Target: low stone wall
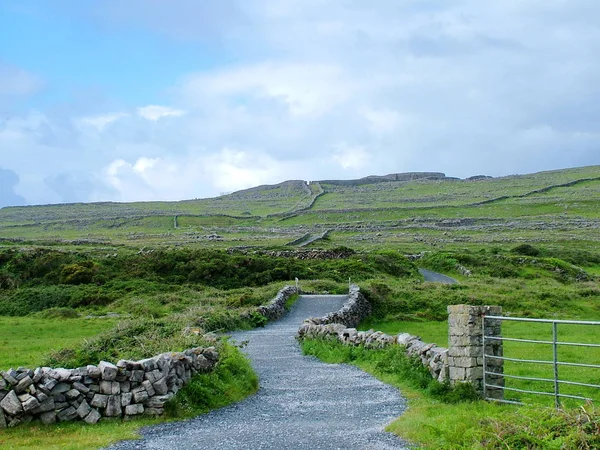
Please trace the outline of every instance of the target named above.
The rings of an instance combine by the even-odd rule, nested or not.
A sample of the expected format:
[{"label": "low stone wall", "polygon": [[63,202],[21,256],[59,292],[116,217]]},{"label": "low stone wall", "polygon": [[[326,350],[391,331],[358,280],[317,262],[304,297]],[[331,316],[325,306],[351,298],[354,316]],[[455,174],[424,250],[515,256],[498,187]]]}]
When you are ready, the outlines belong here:
[{"label": "low stone wall", "polygon": [[98,364],[72,369],[41,367],[33,370],[22,368],[0,372],[0,428],[10,427],[35,420],[48,424],[56,422],[79,420],[92,424],[104,417],[120,417],[125,418],[142,414],[159,415],[164,412],[164,406],[195,374],[210,372],[214,368],[219,356],[214,347],[189,349],[182,352],[171,352],[138,361],[121,360],[116,365],[103,361]]},{"label": "low stone wall", "polygon": [[344,304],[340,310],[330,313],[323,317],[319,318],[309,318],[304,321],[304,324],[324,325],[325,324],[342,324],[348,327],[356,327],[365,318],[371,314],[372,308],[369,302],[360,291],[359,285],[351,285],[348,299]]},{"label": "low stone wall", "polygon": [[266,305],[258,307],[258,312],[264,316],[269,320],[275,320],[279,318],[285,314],[285,304],[288,299],[293,295],[297,293],[296,287],[292,286],[286,286],[281,289],[273,299]]},{"label": "low stone wall", "polygon": [[362,345],[367,348],[380,349],[393,345],[400,345],[405,347],[408,355],[419,357],[424,366],[428,368],[433,378],[441,382],[448,380],[448,349],[439,347],[435,344],[427,344],[421,341],[419,337],[404,333],[392,336],[379,331],[358,331],[354,328],[348,328],[344,325],[333,323],[320,325],[306,322],[298,330],[298,339],[315,338],[336,339],[343,344],[357,346]]}]

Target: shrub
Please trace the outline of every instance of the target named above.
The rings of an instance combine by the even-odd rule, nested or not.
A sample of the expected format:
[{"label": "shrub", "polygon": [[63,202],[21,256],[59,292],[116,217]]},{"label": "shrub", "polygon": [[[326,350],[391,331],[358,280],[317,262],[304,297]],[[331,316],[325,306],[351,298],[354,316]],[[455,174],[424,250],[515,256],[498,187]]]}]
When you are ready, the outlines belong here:
[{"label": "shrub", "polygon": [[540,250],[536,248],[529,244],[522,244],[518,246],[511,249],[511,252],[517,254],[527,256],[536,256],[540,255]]}]

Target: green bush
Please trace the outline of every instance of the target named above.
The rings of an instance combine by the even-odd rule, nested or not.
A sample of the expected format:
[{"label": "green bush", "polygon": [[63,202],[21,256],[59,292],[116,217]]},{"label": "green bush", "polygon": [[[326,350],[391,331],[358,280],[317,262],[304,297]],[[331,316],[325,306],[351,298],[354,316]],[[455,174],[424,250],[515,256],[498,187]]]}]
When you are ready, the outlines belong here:
[{"label": "green bush", "polygon": [[529,244],[522,244],[518,246],[511,249],[511,252],[517,254],[527,256],[537,256],[541,254],[540,250],[536,248]]}]

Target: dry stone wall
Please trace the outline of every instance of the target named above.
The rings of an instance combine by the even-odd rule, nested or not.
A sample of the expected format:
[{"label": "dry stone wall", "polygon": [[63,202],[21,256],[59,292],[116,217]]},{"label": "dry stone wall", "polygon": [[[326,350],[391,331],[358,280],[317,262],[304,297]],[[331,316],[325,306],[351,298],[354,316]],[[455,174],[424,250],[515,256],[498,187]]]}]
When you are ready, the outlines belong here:
[{"label": "dry stone wall", "polygon": [[361,346],[373,349],[382,349],[392,345],[400,345],[405,347],[408,355],[418,357],[431,374],[433,378],[441,382],[445,381],[448,377],[448,349],[439,347],[435,344],[424,343],[419,337],[404,333],[392,336],[379,331],[358,331],[354,328],[348,328],[344,325],[335,323],[319,325],[305,321],[298,331],[298,339],[315,338],[335,339],[346,345]]},{"label": "dry stone wall", "polygon": [[379,349],[394,345],[401,345],[405,347],[408,355],[419,357],[422,362],[429,370],[433,378],[442,381],[448,379],[448,349],[439,347],[434,344],[425,344],[419,337],[404,333],[394,336],[389,335],[379,331],[357,331],[356,326],[371,313],[371,306],[367,299],[360,293],[360,288],[356,285],[352,285],[348,299],[341,309],[320,318],[310,318],[305,320],[298,330],[298,339],[313,338],[319,338],[336,339],[343,344],[357,346],[362,345],[368,348]]},{"label": "dry stone wall", "polygon": [[365,318],[371,314],[372,308],[369,302],[360,291],[360,288],[356,285],[351,285],[349,291],[348,299],[344,304],[340,310],[330,313],[323,317],[319,318],[309,318],[304,321],[304,324],[324,325],[325,324],[342,324],[348,327],[356,327]]},{"label": "dry stone wall", "polygon": [[[335,339],[346,345],[363,346],[367,348],[379,349],[394,345],[400,345],[406,348],[407,355],[419,358],[424,366],[428,369],[433,378],[441,382],[448,381],[453,384],[468,382],[473,384],[474,388],[484,396],[499,399],[503,397],[502,389],[489,387],[489,384],[503,387],[503,367],[502,360],[494,357],[502,357],[502,340],[490,340],[485,347],[486,354],[493,356],[486,359],[486,381],[488,385],[484,392],[483,343],[483,335],[482,322],[485,315],[501,315],[501,308],[494,306],[453,305],[448,307],[449,319],[449,348],[438,347],[436,344],[423,342],[420,337],[405,333],[392,336],[379,331],[357,331],[356,327],[361,320],[370,314],[370,306],[367,300],[360,294],[358,286],[353,286],[349,299],[340,310],[323,317],[306,319],[298,330],[298,339],[313,338]],[[500,321],[492,320],[486,328],[488,336],[501,337]]]},{"label": "dry stone wall", "polygon": [[68,421],[79,420],[92,424],[104,417],[120,417],[125,418],[142,414],[159,415],[163,413],[165,404],[196,374],[209,372],[214,368],[219,356],[214,347],[189,349],[182,352],[171,352],[138,361],[121,360],[116,365],[102,360],[99,364],[72,369],[40,367],[33,370],[21,368],[0,372],[0,428],[11,427],[19,424],[38,420],[45,424]]},{"label": "dry stone wall", "polygon": [[264,316],[269,320],[275,320],[279,318],[285,314],[285,304],[288,299],[293,295],[297,293],[296,287],[292,286],[286,286],[280,290],[274,298],[266,305],[258,307],[258,312]]}]

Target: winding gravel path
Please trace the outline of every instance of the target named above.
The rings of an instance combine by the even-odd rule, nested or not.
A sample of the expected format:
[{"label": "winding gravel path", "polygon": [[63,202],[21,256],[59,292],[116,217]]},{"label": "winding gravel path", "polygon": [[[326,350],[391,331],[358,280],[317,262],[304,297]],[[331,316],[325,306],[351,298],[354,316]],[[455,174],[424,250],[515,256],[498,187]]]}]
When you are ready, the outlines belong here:
[{"label": "winding gravel path", "polygon": [[260,378],[261,388],[257,394],[239,403],[209,413],[187,421],[171,423],[145,428],[142,432],[143,440],[118,443],[109,448],[115,450],[148,449],[208,449],[231,450],[254,449],[373,449],[408,449],[407,445],[394,435],[383,431],[384,426],[402,413],[407,405],[398,390],[349,365],[325,364],[315,358],[303,356],[295,339],[297,328],[304,319],[311,316],[322,316],[331,311],[339,309],[345,300],[346,296],[301,296],[287,316],[260,329],[233,333],[232,338],[239,342],[248,340],[248,345],[244,348]]},{"label": "winding gravel path", "polygon": [[428,282],[435,282],[445,284],[457,284],[458,282],[457,280],[448,276],[441,274],[425,269],[420,268],[419,271],[424,278]]}]

